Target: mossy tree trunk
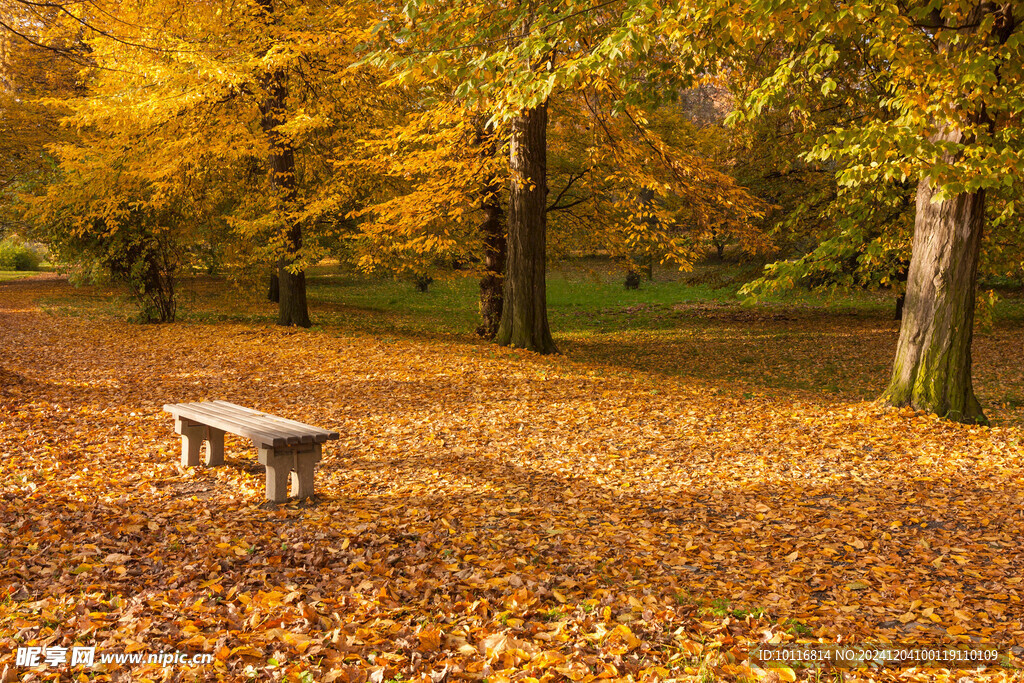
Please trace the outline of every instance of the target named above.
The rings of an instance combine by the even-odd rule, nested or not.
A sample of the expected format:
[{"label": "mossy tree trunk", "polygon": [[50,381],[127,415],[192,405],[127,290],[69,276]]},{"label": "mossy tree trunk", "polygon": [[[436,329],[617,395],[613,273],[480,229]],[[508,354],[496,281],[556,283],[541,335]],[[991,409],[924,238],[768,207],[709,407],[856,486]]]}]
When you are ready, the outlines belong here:
[{"label": "mossy tree trunk", "polygon": [[[914,237],[899,339],[890,383],[882,398],[892,406],[909,406],[960,422],[985,422],[985,417],[973,390],[971,370],[971,354],[978,261],[984,221],[985,195],[983,189],[934,202],[937,190],[926,177],[918,186]],[[942,139],[958,142],[962,138],[958,131],[948,130],[941,134]]]},{"label": "mossy tree trunk", "polygon": [[515,117],[511,124],[510,158],[511,179],[508,224],[508,257],[503,290],[503,309],[496,340],[499,345],[528,349],[540,353],[558,353],[550,332],[546,307],[546,200],[548,192],[546,177],[546,155],[547,107],[546,102]]}]

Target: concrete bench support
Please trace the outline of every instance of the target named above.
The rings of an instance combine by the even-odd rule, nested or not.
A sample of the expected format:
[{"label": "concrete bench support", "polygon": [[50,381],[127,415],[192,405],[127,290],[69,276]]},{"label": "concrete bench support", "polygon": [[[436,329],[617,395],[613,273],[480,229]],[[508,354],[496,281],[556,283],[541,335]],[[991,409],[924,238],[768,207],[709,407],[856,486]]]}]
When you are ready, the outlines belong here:
[{"label": "concrete bench support", "polygon": [[208,466],[224,465],[224,437],[225,431],[197,423],[187,419],[178,417],[175,422],[175,431],[182,436],[182,444],[181,465],[188,467],[200,465],[200,450],[204,441],[207,445],[205,463]]},{"label": "concrete bench support", "polygon": [[[301,499],[312,496],[314,489],[314,467],[322,458],[322,444],[312,444],[306,448],[295,448],[275,449],[259,448],[259,462],[266,466],[266,496],[269,501],[283,502],[289,494],[293,497]],[[290,493],[287,488],[290,479]]]},{"label": "concrete bench support", "polygon": [[252,439],[259,454],[259,462],[266,467],[266,497],[268,501],[282,502],[287,499],[290,478],[292,496],[300,499],[312,496],[314,492],[314,467],[321,460],[323,443],[340,437],[338,433],[256,411],[223,401],[165,405],[163,409],[175,416],[175,430],[182,438],[181,460],[182,466],[191,467],[200,465],[200,451],[203,441],[207,444],[205,463],[209,466],[224,465],[224,434],[228,432]]}]

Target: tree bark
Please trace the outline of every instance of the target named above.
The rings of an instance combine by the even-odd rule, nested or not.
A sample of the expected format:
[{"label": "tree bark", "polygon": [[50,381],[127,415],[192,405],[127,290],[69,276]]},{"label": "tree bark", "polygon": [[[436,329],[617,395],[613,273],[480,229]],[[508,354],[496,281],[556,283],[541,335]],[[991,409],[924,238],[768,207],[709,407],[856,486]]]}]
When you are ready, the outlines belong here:
[{"label": "tree bark", "polygon": [[[304,270],[293,273],[288,270],[291,260],[286,258],[281,260],[278,267],[278,278],[280,282],[278,308],[279,308],[278,325],[289,326],[310,327],[311,323],[308,313],[305,278]],[[287,236],[292,249],[291,254],[296,253],[301,247],[301,227],[292,225]]]},{"label": "tree bark", "polygon": [[[484,214],[484,219],[480,227],[484,249],[484,274],[480,282],[480,296],[479,303],[482,322],[477,331],[480,336],[489,340],[495,338],[501,321],[503,306],[503,280],[507,256],[507,243],[504,211],[501,204],[501,177],[493,172],[486,179],[483,190],[482,207]],[[492,157],[497,155],[497,142],[493,136],[493,131],[480,131],[481,138],[485,135],[491,135],[482,148],[482,155]]]},{"label": "tree bark", "polygon": [[546,180],[546,153],[547,107],[546,103],[517,115],[511,123],[510,166],[511,177],[508,228],[508,259],[503,291],[503,308],[496,341],[500,345],[527,349],[540,353],[557,353],[549,328],[546,305],[546,202],[548,190]]},{"label": "tree bark", "polygon": [[[286,121],[284,116],[288,92],[284,73],[280,69],[266,75],[262,81],[266,95],[260,106],[261,127],[268,140],[270,149],[268,163],[271,184],[278,192],[284,206],[290,207],[297,198],[294,149],[290,140],[276,129]],[[310,327],[307,302],[304,271],[291,272],[289,268],[295,261],[302,245],[302,230],[299,224],[295,223],[285,227],[284,251],[278,263],[277,273],[279,290],[278,301],[278,325]],[[272,0],[261,0],[261,5],[268,14],[273,13]]]},{"label": "tree bark", "polygon": [[280,289],[277,265],[271,269],[267,297],[270,302],[278,303],[280,299]]},{"label": "tree bark", "polygon": [[[914,238],[899,340],[890,384],[882,398],[892,406],[909,406],[960,422],[984,422],[985,418],[972,386],[971,355],[978,260],[984,221],[985,195],[983,190],[963,194],[933,203],[936,190],[927,177],[918,185]],[[958,142],[962,137],[958,131],[948,130],[940,134],[942,139]]]}]

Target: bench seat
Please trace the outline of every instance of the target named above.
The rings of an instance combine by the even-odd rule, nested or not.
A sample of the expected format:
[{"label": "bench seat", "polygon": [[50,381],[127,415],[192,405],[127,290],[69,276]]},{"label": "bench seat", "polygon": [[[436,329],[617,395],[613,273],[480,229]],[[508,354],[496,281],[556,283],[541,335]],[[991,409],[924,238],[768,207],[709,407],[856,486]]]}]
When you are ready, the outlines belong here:
[{"label": "bench seat", "polygon": [[163,410],[175,416],[175,431],[182,436],[182,466],[196,466],[200,464],[200,449],[203,442],[207,443],[206,464],[212,466],[223,464],[224,433],[229,433],[251,439],[259,454],[259,462],[266,466],[266,499],[280,503],[286,499],[288,478],[291,474],[291,495],[305,499],[313,494],[313,466],[322,458],[322,446],[326,441],[339,439],[339,433],[243,407],[226,401],[205,401],[201,402],[163,405]]}]

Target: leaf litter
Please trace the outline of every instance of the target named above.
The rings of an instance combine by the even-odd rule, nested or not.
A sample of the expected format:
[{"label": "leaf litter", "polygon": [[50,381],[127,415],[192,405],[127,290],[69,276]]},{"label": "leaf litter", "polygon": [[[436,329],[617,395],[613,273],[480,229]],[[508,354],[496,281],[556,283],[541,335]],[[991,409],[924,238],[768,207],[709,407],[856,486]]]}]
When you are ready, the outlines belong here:
[{"label": "leaf litter", "polygon": [[[257,324],[143,326],[41,313],[33,299],[51,284],[0,290],[5,342],[0,352],[0,672],[9,680],[238,680],[397,681],[789,680],[816,675],[783,667],[764,671],[748,655],[759,642],[936,643],[993,642],[1019,659],[1024,630],[1022,605],[1024,502],[1019,428],[967,427],[871,404],[722,396],[705,383],[636,372],[602,372],[566,357],[547,358],[476,344],[447,344],[413,339],[381,341],[332,329],[300,333]],[[266,508],[264,478],[250,443],[228,437],[225,467],[183,469],[178,465],[179,442],[163,403],[222,399],[340,431],[317,470],[315,500]],[[89,670],[15,668],[14,651],[25,645],[52,647],[90,645],[107,652],[207,652],[215,659],[205,666],[112,665]],[[847,680],[958,680],[963,673],[933,668],[847,672]],[[992,667],[971,679],[1009,680],[1013,670]]]}]

